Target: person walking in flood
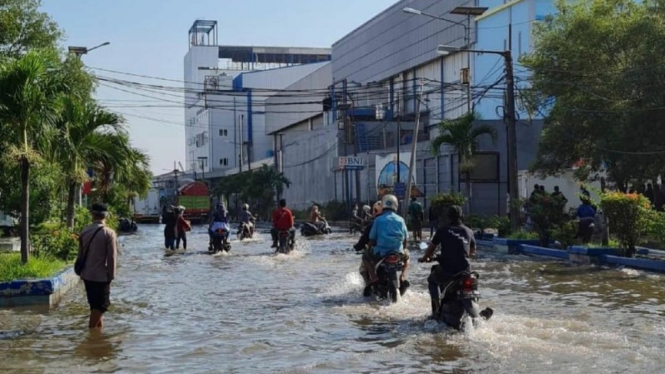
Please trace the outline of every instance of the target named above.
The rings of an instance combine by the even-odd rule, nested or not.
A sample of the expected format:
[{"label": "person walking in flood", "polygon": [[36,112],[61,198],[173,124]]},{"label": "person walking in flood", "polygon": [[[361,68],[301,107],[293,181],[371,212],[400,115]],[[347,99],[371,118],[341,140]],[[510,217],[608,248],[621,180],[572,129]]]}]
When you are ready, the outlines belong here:
[{"label": "person walking in flood", "polygon": [[84,264],[79,277],[84,281],[87,299],[90,306],[89,328],[101,329],[103,325],[103,315],[108,309],[110,305],[110,290],[111,282],[115,279],[117,266],[117,237],[114,230],[106,226],[106,220],[109,215],[106,205],[102,204],[93,204],[91,211],[93,222],[82,230],[79,236],[79,247],[77,261]]},{"label": "person walking in flood", "polygon": [[180,243],[182,240],[183,248],[185,251],[187,248],[187,241],[186,232],[191,230],[190,222],[184,219],[184,214],[185,208],[181,206],[176,209],[178,218],[176,224],[177,233],[175,245],[175,250],[179,249]]},{"label": "person walking in flood", "polygon": [[176,228],[177,222],[177,217],[172,206],[165,209],[162,218],[162,222],[165,226],[164,228],[165,248],[167,249],[174,250],[177,230]]}]

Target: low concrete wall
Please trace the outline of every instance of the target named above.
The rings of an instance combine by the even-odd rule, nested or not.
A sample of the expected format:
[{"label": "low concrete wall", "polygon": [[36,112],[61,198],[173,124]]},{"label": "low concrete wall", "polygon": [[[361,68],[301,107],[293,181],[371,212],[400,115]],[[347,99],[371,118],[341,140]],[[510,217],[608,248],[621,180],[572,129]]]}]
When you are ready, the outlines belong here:
[{"label": "low concrete wall", "polygon": [[[478,247],[484,250],[508,254],[525,254],[555,258],[563,260],[567,260],[574,263],[589,264],[616,265],[624,266],[636,269],[660,272],[665,272],[665,260],[658,259],[638,258],[629,258],[618,256],[620,250],[616,248],[591,248],[576,246],[571,247],[567,250],[563,250],[541,247],[527,242],[535,242],[526,240],[522,241],[502,238],[496,238],[492,241],[482,240],[476,240]],[[638,253],[644,255],[652,255],[660,258],[665,252],[657,250],[652,250],[642,247]]]},{"label": "low concrete wall", "polygon": [[16,252],[20,251],[20,239],[18,238],[0,238],[0,252]]},{"label": "low concrete wall", "polygon": [[524,254],[528,254],[541,256],[550,257],[568,260],[569,256],[568,251],[555,249],[541,247],[532,245],[523,244],[519,246],[519,252]]},{"label": "low concrete wall", "polygon": [[17,280],[5,282],[0,282],[0,307],[7,307],[37,305],[43,305],[52,306],[57,304],[63,295],[78,283],[79,278],[74,272],[73,267],[69,266],[50,278],[40,279],[35,279]]}]

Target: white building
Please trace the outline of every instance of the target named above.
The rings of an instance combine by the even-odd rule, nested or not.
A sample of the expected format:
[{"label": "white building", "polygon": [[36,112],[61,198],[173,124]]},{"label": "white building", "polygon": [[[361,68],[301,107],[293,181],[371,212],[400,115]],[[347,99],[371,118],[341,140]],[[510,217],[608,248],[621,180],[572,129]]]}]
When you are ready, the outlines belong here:
[{"label": "white building", "polygon": [[217,44],[217,21],[196,20],[189,31],[189,50],[184,59],[186,137],[186,167],[188,172],[207,172],[240,168],[249,162],[253,162],[274,156],[273,139],[266,132],[265,101],[317,69],[331,58],[330,49],[320,48],[265,47],[247,46],[226,46]]}]

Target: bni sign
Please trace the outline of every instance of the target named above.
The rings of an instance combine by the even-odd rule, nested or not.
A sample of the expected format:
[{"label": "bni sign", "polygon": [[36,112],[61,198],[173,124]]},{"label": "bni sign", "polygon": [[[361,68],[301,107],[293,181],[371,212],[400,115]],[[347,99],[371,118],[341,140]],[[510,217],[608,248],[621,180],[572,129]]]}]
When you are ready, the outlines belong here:
[{"label": "bni sign", "polygon": [[364,159],[361,157],[346,156],[338,157],[338,169],[355,170],[362,170],[364,167]]}]

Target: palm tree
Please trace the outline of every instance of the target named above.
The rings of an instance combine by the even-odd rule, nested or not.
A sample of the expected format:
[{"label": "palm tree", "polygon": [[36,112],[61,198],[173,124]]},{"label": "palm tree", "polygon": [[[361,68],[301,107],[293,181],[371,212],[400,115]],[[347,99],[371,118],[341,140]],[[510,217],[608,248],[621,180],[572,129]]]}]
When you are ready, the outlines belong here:
[{"label": "palm tree", "polygon": [[20,229],[21,243],[21,259],[23,263],[27,263],[29,256],[29,224],[30,168],[31,164],[39,159],[41,143],[52,132],[48,131],[57,118],[59,97],[68,90],[68,83],[59,72],[61,66],[59,58],[55,51],[31,51],[16,59],[6,61],[0,68],[0,119],[10,131],[3,133],[9,147],[9,152],[19,161],[21,170],[21,225]]},{"label": "palm tree", "polygon": [[125,129],[122,125],[123,119],[117,114],[106,111],[90,100],[80,101],[71,97],[65,97],[63,101],[63,106],[60,117],[56,123],[56,127],[58,131],[53,153],[54,159],[58,160],[63,169],[66,180],[67,192],[66,223],[69,228],[74,228],[74,214],[76,190],[86,177],[85,170],[89,162],[100,158],[109,153],[113,153],[113,149],[107,149],[114,144],[100,140],[103,133],[124,133]]},{"label": "palm tree", "polygon": [[465,178],[466,191],[469,210],[471,205],[471,193],[470,174],[475,164],[473,157],[477,150],[479,138],[483,135],[489,135],[494,143],[497,138],[497,132],[495,128],[487,125],[483,125],[473,126],[474,122],[481,117],[474,112],[470,112],[456,119],[443,121],[438,125],[439,135],[431,142],[431,149],[434,154],[437,155],[441,146],[447,144],[453,147],[458,155],[459,171],[464,174]]}]

